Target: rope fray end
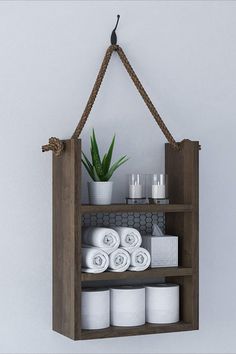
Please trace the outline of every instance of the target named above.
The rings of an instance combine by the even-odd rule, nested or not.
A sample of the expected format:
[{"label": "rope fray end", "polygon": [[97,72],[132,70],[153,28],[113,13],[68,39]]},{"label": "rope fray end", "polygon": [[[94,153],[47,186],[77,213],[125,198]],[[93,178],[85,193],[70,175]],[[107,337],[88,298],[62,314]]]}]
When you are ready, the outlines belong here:
[{"label": "rope fray end", "polygon": [[64,148],[64,145],[62,141],[55,137],[51,137],[48,144],[42,146],[42,152],[50,151],[51,150],[57,157],[60,156]]}]

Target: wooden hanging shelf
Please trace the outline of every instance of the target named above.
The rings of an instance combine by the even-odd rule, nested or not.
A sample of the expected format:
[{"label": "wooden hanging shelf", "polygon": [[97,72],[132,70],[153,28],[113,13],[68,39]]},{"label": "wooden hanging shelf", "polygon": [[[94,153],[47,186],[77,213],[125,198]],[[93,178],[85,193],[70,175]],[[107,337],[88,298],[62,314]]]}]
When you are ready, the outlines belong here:
[{"label": "wooden hanging shelf", "polygon": [[[53,150],[53,330],[75,340],[124,336],[193,330],[198,329],[198,233],[198,159],[200,146],[198,141],[184,140],[178,143],[173,137],[160,116],[129,62],[122,48],[117,45],[117,39],[115,31],[119,20],[119,16],[111,37],[111,44],[107,50],[84,111],[71,139],[62,141],[54,137],[50,138],[49,143],[41,147],[43,151]],[[98,206],[87,205],[81,204],[81,142],[78,138],[87,120],[98,93],[112,55],[115,51],[118,55],[127,72],[144,101],[147,107],[169,143],[165,145],[165,171],[169,178],[169,193],[171,205],[135,205],[117,204]],[[149,269],[143,272],[135,272],[91,274],[81,273],[81,228],[84,214],[105,213],[131,213],[165,213],[165,222],[166,234],[179,235],[179,267]],[[108,286],[114,282],[148,283],[157,281],[159,277],[164,277],[166,281],[174,282],[181,285],[180,301],[181,319],[179,323],[164,325],[155,325],[147,324],[136,327],[111,327],[101,330],[81,330],[81,292],[84,285]]]},{"label": "wooden hanging shelf", "polygon": [[[195,330],[198,329],[198,198],[198,165],[199,143],[187,140],[183,142],[181,150],[174,150],[169,143],[165,145],[165,170],[169,178],[169,193],[171,205],[137,205],[115,204],[103,206],[81,205],[81,141],[75,138],[63,141],[64,150],[60,156],[53,155],[53,329],[58,332],[70,338],[77,340],[125,336]],[[89,274],[81,272],[81,229],[83,215],[89,213],[118,213],[121,212],[150,213],[161,212],[165,213],[165,221],[166,233],[179,236],[179,267],[167,268],[154,268],[141,272],[134,272],[114,273],[106,272],[99,274]],[[167,325],[155,325],[147,324],[136,327],[111,327],[101,330],[81,330],[81,292],[83,286],[109,286],[115,282],[124,283],[148,283],[157,281],[160,277],[164,277],[166,281],[180,284],[181,314],[181,322]]]}]

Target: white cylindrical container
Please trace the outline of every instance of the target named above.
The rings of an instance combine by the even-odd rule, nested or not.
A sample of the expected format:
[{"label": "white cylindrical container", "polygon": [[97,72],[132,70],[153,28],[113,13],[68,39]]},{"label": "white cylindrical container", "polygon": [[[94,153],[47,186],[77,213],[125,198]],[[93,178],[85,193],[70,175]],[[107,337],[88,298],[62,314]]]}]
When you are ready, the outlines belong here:
[{"label": "white cylindrical container", "polygon": [[160,174],[159,180],[157,174],[153,174],[152,177],[152,182],[151,195],[153,199],[163,199],[167,198],[168,192],[168,176],[163,174]]},{"label": "white cylindrical container", "polygon": [[82,290],[81,303],[81,325],[82,329],[101,329],[106,328],[110,326],[110,290],[102,288],[89,288]]},{"label": "white cylindrical container", "polygon": [[145,176],[142,174],[130,174],[129,177],[129,198],[136,199],[144,198],[145,196]]},{"label": "white cylindrical container", "polygon": [[152,185],[152,198],[155,199],[164,199],[166,194],[165,191],[165,185],[160,185],[156,184],[158,185]]},{"label": "white cylindrical container", "polygon": [[112,288],[110,289],[111,301],[111,325],[118,326],[137,326],[145,324],[145,288],[141,286],[119,286],[121,287]]},{"label": "white cylindrical container", "polygon": [[112,200],[113,182],[111,181],[102,182],[90,181],[92,182],[88,182],[89,202],[93,205],[107,205],[111,204]]},{"label": "white cylindrical container", "polygon": [[138,184],[139,185],[129,185],[129,198],[142,198],[143,193],[142,190],[142,185]]},{"label": "white cylindrical container", "polygon": [[179,322],[179,285],[175,284],[170,284],[164,283],[166,284],[157,284],[149,285],[145,287],[146,293],[146,322],[151,323],[161,324],[174,323]]}]

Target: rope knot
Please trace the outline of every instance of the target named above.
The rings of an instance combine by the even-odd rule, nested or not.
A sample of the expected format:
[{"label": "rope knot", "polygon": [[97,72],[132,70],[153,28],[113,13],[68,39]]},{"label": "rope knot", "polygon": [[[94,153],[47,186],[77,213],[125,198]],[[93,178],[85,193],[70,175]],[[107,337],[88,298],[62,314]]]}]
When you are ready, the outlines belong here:
[{"label": "rope knot", "polygon": [[64,148],[64,145],[62,141],[55,137],[51,137],[48,144],[42,146],[42,152],[50,151],[51,150],[57,157],[60,156]]},{"label": "rope knot", "polygon": [[112,49],[115,51],[118,51],[119,49],[119,45],[112,45]]}]

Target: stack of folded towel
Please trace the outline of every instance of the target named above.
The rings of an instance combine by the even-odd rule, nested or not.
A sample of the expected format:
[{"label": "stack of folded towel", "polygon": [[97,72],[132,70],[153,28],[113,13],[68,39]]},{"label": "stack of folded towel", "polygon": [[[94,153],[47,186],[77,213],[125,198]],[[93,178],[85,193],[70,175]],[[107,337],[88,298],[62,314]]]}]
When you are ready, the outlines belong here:
[{"label": "stack of folded towel", "polygon": [[142,271],[149,267],[150,263],[150,253],[145,249],[140,247],[142,240],[141,235],[137,229],[126,227],[115,227],[111,228],[101,227],[88,227],[83,229],[82,234],[82,240],[83,244],[82,249],[82,271],[89,273],[100,273],[106,270],[113,272],[123,272],[128,269],[132,271]]}]

